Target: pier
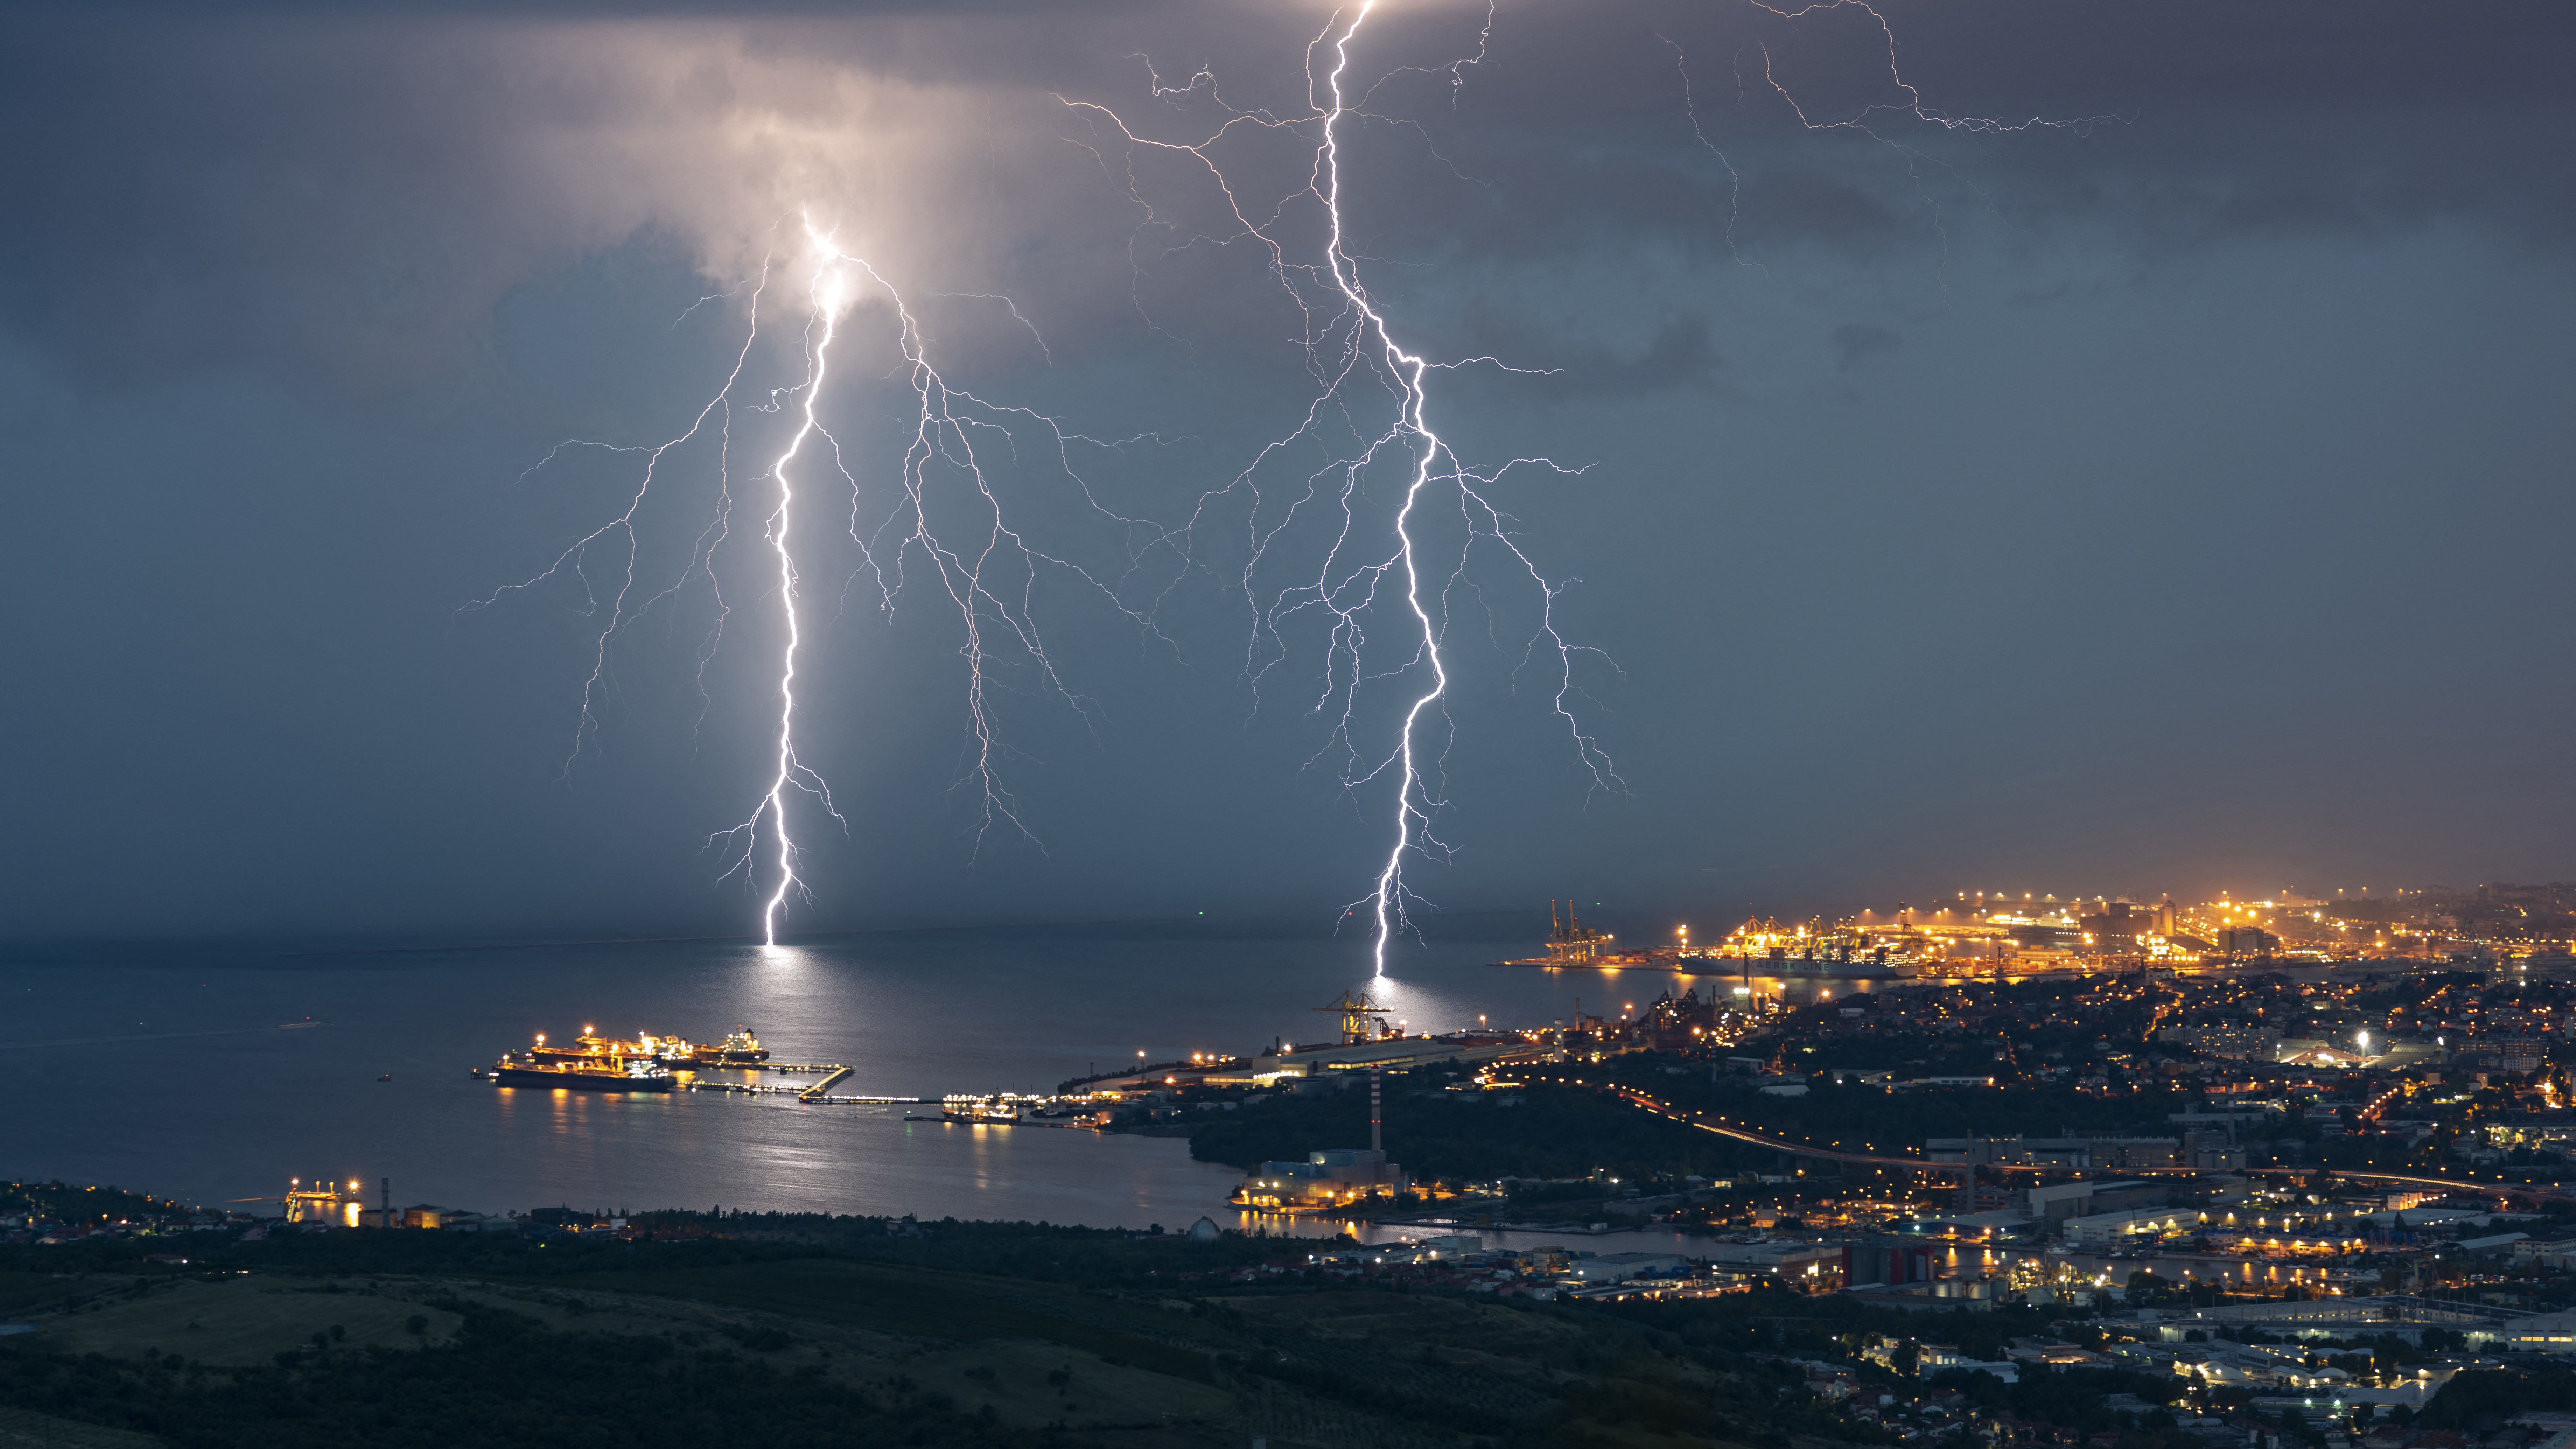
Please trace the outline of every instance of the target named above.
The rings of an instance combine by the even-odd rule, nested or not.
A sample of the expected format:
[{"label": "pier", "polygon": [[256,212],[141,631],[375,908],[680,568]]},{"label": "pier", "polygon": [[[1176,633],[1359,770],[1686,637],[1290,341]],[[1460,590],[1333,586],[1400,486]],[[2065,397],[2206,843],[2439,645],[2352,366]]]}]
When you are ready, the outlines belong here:
[{"label": "pier", "polygon": [[939,1099],[917,1096],[871,1095],[826,1095],[829,1088],[852,1073],[853,1067],[830,1067],[831,1076],[809,1087],[700,1081],[685,1083],[685,1090],[726,1094],[792,1097],[803,1103],[854,1105],[902,1105],[931,1103]]},{"label": "pier", "polygon": [[717,1060],[718,1049],[696,1047],[678,1037],[640,1036],[634,1041],[599,1037],[587,1025],[573,1046],[547,1050],[541,1035],[536,1048],[553,1058],[578,1064],[652,1061],[665,1090],[793,1100],[800,1105],[940,1107],[940,1114],[904,1120],[1110,1131],[1114,1106],[1140,1095],[1176,1088],[1270,1086],[1283,1079],[1402,1070],[1439,1061],[1481,1066],[1548,1059],[1557,1050],[1544,1033],[1482,1030],[1434,1036],[1408,1036],[1379,1022],[1387,1009],[1347,996],[1324,1010],[1342,1017],[1341,1042],[1304,1047],[1274,1047],[1256,1060],[1205,1052],[1171,1062],[1093,1076],[1054,1094],[955,1093],[939,1096],[842,1092],[857,1069],[844,1063],[770,1061],[746,1028],[737,1028],[722,1050],[736,1059]]},{"label": "pier", "polygon": [[854,1069],[847,1066],[836,1066],[831,1072],[809,1088],[799,1094],[799,1100],[809,1102],[824,1100],[828,1089],[850,1075]]}]

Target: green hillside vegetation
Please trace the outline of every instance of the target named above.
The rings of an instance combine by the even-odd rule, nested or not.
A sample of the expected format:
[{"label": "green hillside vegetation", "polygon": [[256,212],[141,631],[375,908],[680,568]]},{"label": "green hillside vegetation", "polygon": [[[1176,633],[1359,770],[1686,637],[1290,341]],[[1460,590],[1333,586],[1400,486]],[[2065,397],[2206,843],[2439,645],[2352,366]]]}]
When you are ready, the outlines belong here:
[{"label": "green hillside vegetation", "polygon": [[31,1443],[284,1449],[522,1443],[576,1446],[707,1441],[840,1445],[1234,1447],[1262,1435],[1275,1448],[1515,1449],[1593,1445],[1809,1449],[1877,1439],[1807,1398],[1793,1372],[1742,1353],[1778,1333],[1730,1326],[1753,1300],[1712,1303],[1680,1332],[1608,1306],[1508,1303],[1454,1290],[1361,1286],[1309,1272],[1303,1242],[1233,1236],[1219,1242],[1020,1224],[893,1224],[871,1219],[666,1214],[651,1219],[677,1241],[629,1242],[448,1233],[339,1232],[193,1252],[187,1266],[146,1263],[137,1244],[0,1249],[0,1289],[45,1282],[39,1331],[0,1339],[0,1447],[24,1424]]},{"label": "green hillside vegetation", "polygon": [[[2114,1449],[2205,1449],[2164,1407],[2124,1419],[2104,1396],[2131,1392],[2153,1406],[2182,1389],[2168,1377],[2026,1366],[2018,1386],[1954,1370],[1927,1386],[1854,1360],[1872,1334],[1940,1340],[1985,1358],[2027,1333],[2096,1340],[2083,1312],[2022,1307],[1928,1316],[1774,1290],[1703,1300],[1627,1303],[1509,1301],[1433,1283],[1327,1277],[1309,1265],[1307,1242],[1231,1236],[1216,1242],[1039,1225],[669,1213],[646,1217],[658,1240],[347,1230],[236,1246],[200,1236],[184,1265],[146,1259],[151,1240],[0,1248],[0,1293],[38,1331],[0,1338],[0,1449],[318,1449],[693,1442],[1010,1449],[1238,1449],[1258,1435],[1276,1449],[1816,1449],[1894,1442],[1812,1394],[1790,1358],[1841,1362],[1871,1391],[1953,1390],[1967,1409],[2114,1435]],[[2576,1407],[2576,1373],[2550,1366],[2462,1373],[2422,1413],[2422,1425],[2483,1430],[2520,1409]],[[2284,1444],[2320,1449],[2314,1427],[2283,1422]],[[1935,1443],[1971,1443],[1958,1420]]]}]

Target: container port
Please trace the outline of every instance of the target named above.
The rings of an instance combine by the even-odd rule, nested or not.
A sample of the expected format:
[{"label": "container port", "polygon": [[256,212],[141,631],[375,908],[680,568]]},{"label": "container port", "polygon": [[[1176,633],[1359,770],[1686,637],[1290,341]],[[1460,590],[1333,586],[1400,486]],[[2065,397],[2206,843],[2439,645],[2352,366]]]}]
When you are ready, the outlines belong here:
[{"label": "container port", "polygon": [[1894,980],[1916,974],[1921,964],[1872,940],[1857,928],[1832,931],[1791,930],[1771,921],[1748,921],[1716,946],[1693,946],[1687,925],[1677,928],[1675,945],[1612,950],[1615,936],[1584,926],[1570,901],[1561,917],[1551,900],[1551,928],[1541,955],[1495,961],[1494,966],[1606,970],[1665,970],[1685,975],[1724,975],[1802,978]]}]

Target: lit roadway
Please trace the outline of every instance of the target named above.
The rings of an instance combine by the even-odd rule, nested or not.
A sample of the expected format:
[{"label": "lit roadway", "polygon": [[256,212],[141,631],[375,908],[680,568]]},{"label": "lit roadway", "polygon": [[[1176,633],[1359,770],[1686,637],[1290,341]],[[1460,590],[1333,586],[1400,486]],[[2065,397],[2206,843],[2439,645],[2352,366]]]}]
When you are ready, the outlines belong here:
[{"label": "lit roadway", "polygon": [[2508,1195],[2576,1197],[2576,1189],[2561,1186],[2520,1183],[2479,1182],[2363,1170],[2317,1167],[2259,1167],[2246,1169],[2253,1173],[2283,1175],[2303,1175],[2321,1172],[2333,1177],[2364,1182],[2403,1183]]},{"label": "lit roadway", "polygon": [[1926,1172],[1961,1174],[1970,1170],[1970,1164],[1937,1162],[1922,1158],[1887,1155],[1816,1146],[1811,1143],[1791,1140],[1729,1123],[1725,1118],[1706,1113],[1685,1112],[1665,1101],[1638,1090],[1616,1084],[1597,1084],[1572,1077],[1531,1079],[1607,1091],[1629,1104],[1715,1135],[1800,1156]]},{"label": "lit roadway", "polygon": [[[1806,1157],[1934,1173],[1963,1174],[1971,1170],[1970,1164],[1937,1162],[1924,1159],[1822,1147],[1731,1124],[1722,1117],[1682,1111],[1666,1101],[1635,1089],[1613,1083],[1595,1083],[1571,1077],[1532,1077],[1536,1080],[1606,1091],[1629,1104],[1694,1128],[1734,1140]],[[2301,1175],[2321,1171],[2335,1177],[2358,1181],[2418,1184],[2453,1189],[2537,1196],[2576,1197],[2576,1189],[2530,1184],[2490,1183],[2339,1168],[2256,1167],[2246,1170],[2258,1174]],[[2042,1171],[2046,1169],[2002,1164],[1986,1164],[1998,1171]]]}]

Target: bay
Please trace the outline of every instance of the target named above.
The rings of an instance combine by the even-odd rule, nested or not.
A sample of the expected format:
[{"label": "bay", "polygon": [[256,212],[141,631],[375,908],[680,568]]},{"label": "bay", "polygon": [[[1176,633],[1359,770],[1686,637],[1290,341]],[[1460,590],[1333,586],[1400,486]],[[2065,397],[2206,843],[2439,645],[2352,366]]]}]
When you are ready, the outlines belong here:
[{"label": "bay", "polygon": [[[906,1121],[936,1108],[859,1107],[704,1092],[655,1096],[500,1090],[468,1073],[540,1033],[674,1034],[704,1041],[747,1025],[780,1061],[851,1064],[836,1093],[935,1097],[952,1092],[1038,1091],[1118,1064],[1332,1039],[1338,1017],[1321,1009],[1346,990],[1365,992],[1411,1032],[1546,1024],[1642,1006],[1674,980],[1668,973],[1555,972],[1486,964],[1532,948],[1528,925],[1517,917],[1407,945],[1386,977],[1372,977],[1365,942],[1233,933],[1188,922],[892,933],[765,947],[738,941],[649,942],[329,954],[208,945],[19,954],[0,968],[0,1075],[14,1104],[0,1133],[0,1171],[25,1178],[111,1183],[204,1203],[273,1204],[292,1178],[361,1182],[371,1204],[388,1178],[394,1200],[496,1212],[559,1204],[588,1209],[710,1208],[1050,1221],[1125,1228],[1244,1222],[1225,1205],[1238,1171],[1191,1160],[1181,1139]],[[1389,1111],[1388,1146],[1401,1157],[1400,1098]],[[1351,1143],[1365,1142],[1365,1103],[1354,1096]]]}]

